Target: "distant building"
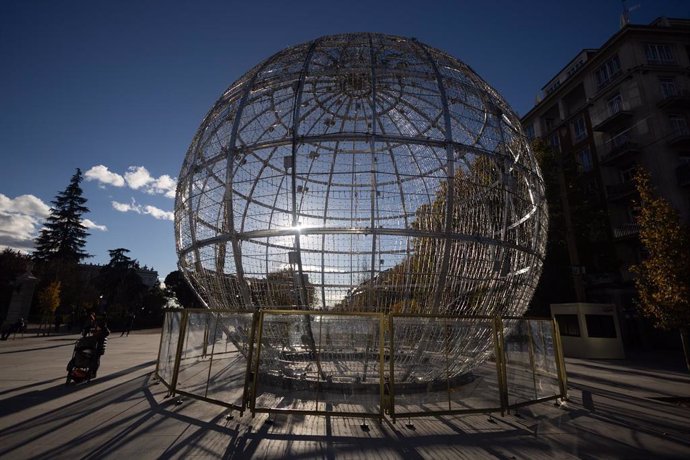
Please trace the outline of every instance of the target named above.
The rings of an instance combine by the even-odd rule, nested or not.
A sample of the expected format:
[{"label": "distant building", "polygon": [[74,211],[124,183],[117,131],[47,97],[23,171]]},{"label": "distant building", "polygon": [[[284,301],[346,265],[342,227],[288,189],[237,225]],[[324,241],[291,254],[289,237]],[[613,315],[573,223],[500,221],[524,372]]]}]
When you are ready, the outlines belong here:
[{"label": "distant building", "polygon": [[[639,164],[649,171],[657,191],[675,207],[686,222],[690,221],[690,133],[688,120],[690,113],[690,20],[660,18],[647,25],[626,25],[611,37],[598,49],[584,49],[545,85],[539,103],[522,118],[526,134],[532,138],[542,138],[565,157],[574,158],[577,162],[576,180],[590,193],[591,199],[605,209],[607,231],[590,239],[588,248],[574,247],[573,282],[581,284],[583,298],[572,300],[616,304],[620,316],[624,337],[635,338],[640,322],[634,320],[635,314],[632,304],[634,289],[629,267],[641,260],[642,250],[635,218],[633,173]],[[602,261],[612,251],[615,262],[613,269]],[[571,214],[573,221],[577,221],[579,215]],[[591,250],[598,245],[606,250]]]},{"label": "distant building", "polygon": [[[94,264],[80,264],[79,269],[80,277],[82,282],[87,283],[97,277],[104,265]],[[145,267],[136,269],[137,274],[139,275],[144,285],[149,289],[159,283],[158,278],[158,272],[153,269],[149,269],[146,265]]]}]

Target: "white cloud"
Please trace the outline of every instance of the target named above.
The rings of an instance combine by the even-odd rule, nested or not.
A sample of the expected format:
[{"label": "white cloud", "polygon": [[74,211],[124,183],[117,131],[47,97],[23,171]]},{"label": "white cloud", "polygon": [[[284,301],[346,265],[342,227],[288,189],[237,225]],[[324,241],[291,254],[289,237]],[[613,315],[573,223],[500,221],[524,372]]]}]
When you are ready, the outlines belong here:
[{"label": "white cloud", "polygon": [[89,219],[84,219],[83,218],[82,223],[86,228],[98,230],[100,231],[104,231],[104,232],[108,230],[106,226],[104,225],[99,225],[95,223]]},{"label": "white cloud", "polygon": [[125,184],[125,179],[120,175],[116,173],[110,171],[106,166],[102,165],[94,166],[84,173],[84,177],[85,177],[87,181],[95,180],[102,184],[107,184],[112,185],[118,187],[123,187]]},{"label": "white cloud", "polygon": [[162,220],[167,220],[174,221],[174,213],[169,211],[165,211],[160,209],[153,206],[148,205],[144,207],[144,213],[152,216],[157,219]]},{"label": "white cloud", "polygon": [[50,207],[38,198],[32,195],[22,195],[12,199],[0,193],[0,247],[28,251],[33,250],[34,240],[40,228],[40,223],[49,215]]},{"label": "white cloud", "polygon": [[114,209],[120,212],[124,212],[133,211],[135,210],[131,205],[114,201],[113,200],[112,205]]},{"label": "white cloud", "polygon": [[144,215],[149,215],[159,220],[174,220],[174,213],[169,211],[165,211],[154,206],[149,205],[143,206],[137,203],[133,198],[131,204],[112,201],[112,205],[114,209],[120,212],[133,212]]},{"label": "white cloud", "polygon": [[162,194],[168,198],[175,198],[176,189],[177,183],[176,179],[172,178],[168,175],[162,175],[152,183],[152,190],[156,193]]},{"label": "white cloud", "polygon": [[137,190],[148,185],[148,184],[154,180],[151,176],[149,172],[145,167],[141,166],[130,166],[124,176],[125,180],[130,188]]},{"label": "white cloud", "polygon": [[162,195],[168,198],[174,198],[177,184],[177,180],[169,175],[164,174],[157,178],[151,175],[145,166],[130,166],[124,174],[124,176],[109,171],[107,167],[102,165],[97,165],[88,170],[85,174],[86,180],[97,180],[100,185],[108,184],[121,187],[126,185],[133,190],[139,190],[152,195]]}]

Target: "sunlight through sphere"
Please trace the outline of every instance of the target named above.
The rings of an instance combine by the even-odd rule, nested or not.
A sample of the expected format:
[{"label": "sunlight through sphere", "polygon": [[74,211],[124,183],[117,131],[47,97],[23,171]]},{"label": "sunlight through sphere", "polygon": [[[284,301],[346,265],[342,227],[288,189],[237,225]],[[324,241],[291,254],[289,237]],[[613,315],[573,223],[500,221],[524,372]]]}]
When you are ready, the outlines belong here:
[{"label": "sunlight through sphere", "polygon": [[[518,118],[501,96],[465,64],[414,39],[377,34],[362,33],[328,36],[283,50],[253,68],[228,88],[204,119],[189,148],[180,173],[175,210],[175,226],[179,266],[210,308],[250,311],[260,308],[303,309],[328,311],[458,315],[523,315],[539,279],[545,251],[547,220],[543,180]],[[456,327],[445,344],[452,350],[451,368],[400,373],[408,378],[433,379],[441,372],[456,375],[467,370],[491,351],[488,328]],[[413,342],[417,352],[410,353],[410,366],[437,345],[427,321],[418,319],[396,333]],[[314,344],[310,320],[297,319],[292,333],[273,336],[275,347],[286,340]],[[271,343],[271,328],[265,328],[265,341]]]}]

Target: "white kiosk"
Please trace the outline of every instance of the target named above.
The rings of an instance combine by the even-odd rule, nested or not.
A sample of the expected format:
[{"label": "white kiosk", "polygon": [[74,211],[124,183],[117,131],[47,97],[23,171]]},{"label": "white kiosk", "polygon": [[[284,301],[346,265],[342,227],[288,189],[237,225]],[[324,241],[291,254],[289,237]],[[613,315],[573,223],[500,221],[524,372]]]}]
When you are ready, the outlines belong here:
[{"label": "white kiosk", "polygon": [[571,303],[551,304],[550,308],[552,317],[556,319],[560,332],[564,355],[568,357],[602,359],[625,359],[625,354],[621,337],[620,327],[615,305],[611,304]]}]

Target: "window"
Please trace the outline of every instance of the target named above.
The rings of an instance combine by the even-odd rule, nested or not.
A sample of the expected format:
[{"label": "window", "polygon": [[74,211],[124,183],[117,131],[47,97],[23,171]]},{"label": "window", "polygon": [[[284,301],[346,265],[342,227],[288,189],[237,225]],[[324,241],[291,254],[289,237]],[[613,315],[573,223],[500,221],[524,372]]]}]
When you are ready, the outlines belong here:
[{"label": "window", "polygon": [[620,171],[620,176],[623,183],[630,182],[632,182],[636,173],[637,169],[637,168],[634,164],[633,166],[627,167],[627,168]]},{"label": "window", "polygon": [[677,135],[686,135],[690,133],[690,130],[688,129],[687,120],[682,116],[677,115],[669,117],[671,128],[673,133]]},{"label": "window", "polygon": [[676,88],[675,82],[673,78],[660,78],[659,80],[662,97],[665,98],[672,97],[678,95],[677,86]]},{"label": "window", "polygon": [[560,79],[556,81],[556,82],[546,89],[546,94],[549,95],[554,92],[557,88],[559,88],[561,84]]},{"label": "window", "polygon": [[580,337],[580,329],[577,314],[557,314],[554,315],[558,325],[560,334],[562,336]]},{"label": "window", "polygon": [[617,337],[614,320],[612,315],[603,315],[589,314],[585,316],[587,328],[587,333],[590,338],[615,338]]},{"label": "window", "polygon": [[535,137],[535,132],[534,125],[532,124],[525,126],[525,135],[526,135],[528,139],[533,140]]},{"label": "window", "polygon": [[619,59],[617,55],[615,55],[607,61],[602,65],[595,71],[595,75],[597,82],[598,87],[601,88],[607,84],[616,76],[621,72],[621,68]]},{"label": "window", "polygon": [[560,142],[559,138],[558,133],[553,133],[548,139],[548,143],[551,148],[555,151],[561,152],[560,151]]},{"label": "window", "polygon": [[581,118],[576,119],[574,123],[573,122],[574,139],[576,142],[584,139],[587,135],[587,131],[585,119],[584,117],[579,117]]},{"label": "window", "polygon": [[675,59],[672,50],[671,45],[665,44],[646,44],[646,54],[647,60],[649,64],[675,64]]},{"label": "window", "polygon": [[611,148],[615,148],[620,147],[626,144],[631,141],[630,131],[631,130],[627,129],[612,136],[611,141],[610,139],[611,144]]},{"label": "window", "polygon": [[582,172],[587,172],[592,170],[593,166],[591,150],[589,146],[588,146],[577,152],[577,157],[578,169]]},{"label": "window", "polygon": [[617,94],[607,100],[607,105],[609,116],[613,115],[623,110],[623,103],[622,98],[620,94]]},{"label": "window", "polygon": [[570,67],[567,72],[568,77],[570,77],[576,73],[584,64],[583,58],[582,60],[581,58],[577,63]]}]

